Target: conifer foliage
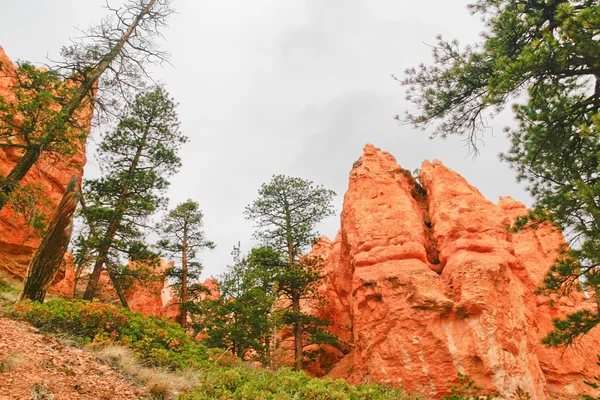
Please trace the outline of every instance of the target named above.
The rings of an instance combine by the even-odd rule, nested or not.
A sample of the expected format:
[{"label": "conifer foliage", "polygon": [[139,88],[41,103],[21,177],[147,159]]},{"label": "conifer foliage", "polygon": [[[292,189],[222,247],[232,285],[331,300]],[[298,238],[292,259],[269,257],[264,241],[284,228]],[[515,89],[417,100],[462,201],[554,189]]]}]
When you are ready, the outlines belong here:
[{"label": "conifer foliage", "polygon": [[[124,277],[146,277],[151,272],[141,266],[150,265],[159,258],[145,241],[145,231],[149,226],[148,218],[167,203],[164,193],[169,184],[167,178],[176,172],[181,164],[177,151],[188,139],[180,131],[175,101],[160,87],[136,96],[136,100],[125,108],[115,129],[105,134],[98,150],[98,160],[103,174],[102,178],[87,180],[84,185],[84,195],[87,205],[84,214],[85,219],[95,233],[87,238],[87,246],[95,250],[95,263],[83,298],[92,299],[96,293],[99,276],[103,269],[107,269],[125,307],[127,302],[120,289]],[[128,264],[135,267],[129,269]]]},{"label": "conifer foliage", "polygon": [[334,343],[334,339],[321,329],[327,322],[305,313],[301,309],[303,302],[318,301],[318,296],[316,290],[318,283],[322,278],[323,260],[303,254],[317,237],[316,225],[325,218],[334,214],[332,200],[335,193],[304,179],[277,175],[268,183],[263,184],[259,190],[259,196],[245,211],[247,218],[255,222],[257,230],[254,236],[279,254],[281,266],[274,277],[277,296],[290,303],[281,313],[281,320],[284,324],[292,327],[294,340],[294,368],[299,371],[302,367],[304,340],[313,342],[319,338]]},{"label": "conifer foliage", "polygon": [[204,248],[213,249],[216,244],[207,240],[203,228],[203,215],[197,202],[190,200],[178,205],[165,216],[161,225],[161,233],[163,238],[158,242],[158,247],[165,253],[179,261],[164,274],[174,282],[173,287],[179,300],[180,310],[180,323],[184,328],[187,323],[187,311],[190,306],[190,301],[198,298],[192,293],[191,299],[188,292],[195,287],[202,271],[202,265],[197,259],[197,252]]},{"label": "conifer foliage", "polygon": [[[433,51],[434,63],[409,70],[403,83],[409,87],[408,97],[417,107],[417,114],[408,113],[405,120],[421,128],[432,128],[433,135],[462,134],[476,151],[480,133],[488,127],[489,117],[511,104],[517,125],[505,130],[511,141],[511,148],[502,157],[517,171],[519,180],[528,182],[528,188],[535,200],[533,212],[518,222],[518,228],[533,227],[544,221],[555,223],[568,235],[571,247],[565,249],[544,281],[543,291],[564,293],[582,288],[581,283],[600,305],[600,3],[596,0],[480,0],[469,6],[471,10],[482,17],[486,27],[480,44],[461,48],[456,41],[439,40]],[[555,323],[555,332],[546,339],[549,344],[570,344],[578,335],[585,334],[600,321],[597,311],[581,311]]]},{"label": "conifer foliage", "polygon": [[267,247],[253,248],[247,256],[242,258],[239,243],[232,252],[234,262],[219,279],[220,297],[194,304],[193,315],[195,329],[206,334],[205,344],[214,347],[230,349],[232,353],[243,359],[251,358],[260,360],[264,365],[272,365],[272,331],[276,323],[273,307],[277,298],[275,287],[275,276],[281,266],[280,255]]}]

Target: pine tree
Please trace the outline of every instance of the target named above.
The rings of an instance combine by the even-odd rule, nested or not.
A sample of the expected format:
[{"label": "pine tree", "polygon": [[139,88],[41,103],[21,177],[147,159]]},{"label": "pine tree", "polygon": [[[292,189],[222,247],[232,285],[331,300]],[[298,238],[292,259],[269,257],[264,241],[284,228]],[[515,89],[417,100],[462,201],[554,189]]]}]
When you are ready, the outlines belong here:
[{"label": "pine tree", "polygon": [[261,186],[258,199],[248,206],[245,211],[247,218],[255,221],[257,229],[255,237],[281,254],[281,258],[285,261],[276,276],[277,294],[288,300],[290,305],[282,313],[282,321],[293,328],[294,344],[294,368],[299,371],[302,367],[304,336],[315,338],[321,337],[332,339],[318,328],[327,322],[301,312],[302,301],[313,301],[317,299],[316,287],[322,276],[322,260],[313,257],[303,256],[303,252],[308,249],[317,236],[316,225],[326,217],[334,214],[332,199],[335,193],[304,179],[277,175],[268,183]]},{"label": "pine tree", "polygon": [[[104,176],[98,179],[87,180],[84,185],[84,197],[86,201],[85,219],[94,226],[95,233],[86,243],[95,249],[96,256],[93,269],[83,299],[92,299],[95,295],[100,274],[105,266],[125,307],[126,301],[120,287],[122,278],[126,276],[142,278],[151,276],[151,271],[144,267],[157,262],[158,256],[145,241],[145,229],[150,227],[147,219],[166,203],[164,192],[170,183],[166,179],[177,171],[181,163],[177,153],[179,147],[188,140],[179,130],[179,123],[174,102],[161,87],[138,95],[133,103],[126,107],[116,128],[105,135],[98,149],[98,160]],[[127,263],[135,268],[127,268]]]},{"label": "pine tree", "polygon": [[[565,248],[543,283],[543,291],[562,294],[585,287],[600,306],[600,152],[600,17],[600,4],[594,0],[576,1],[480,0],[469,6],[471,10],[481,16],[486,25],[482,43],[461,49],[457,41],[439,40],[433,51],[434,64],[408,70],[404,84],[409,86],[408,98],[417,106],[418,114],[407,114],[407,121],[421,128],[432,127],[434,135],[462,134],[475,149],[481,132],[489,127],[489,118],[511,104],[518,126],[505,129],[511,141],[511,148],[502,157],[517,171],[519,180],[528,182],[528,189],[535,201],[532,213],[518,221],[517,228],[534,228],[544,221],[556,224],[568,237],[571,247]],[[587,332],[600,321],[599,306],[593,311],[581,311],[555,323],[555,330],[545,341],[554,345],[572,343],[576,337]]]},{"label": "pine tree", "polygon": [[198,251],[204,248],[215,249],[214,243],[206,239],[203,229],[203,215],[197,202],[189,200],[180,204],[166,215],[161,224],[161,230],[163,239],[159,241],[158,247],[169,255],[180,260],[180,266],[176,265],[168,270],[165,275],[175,282],[173,286],[179,299],[180,311],[180,323],[184,328],[187,323],[187,310],[189,306],[188,292],[191,286],[197,282],[202,271],[202,264],[196,259]]}]

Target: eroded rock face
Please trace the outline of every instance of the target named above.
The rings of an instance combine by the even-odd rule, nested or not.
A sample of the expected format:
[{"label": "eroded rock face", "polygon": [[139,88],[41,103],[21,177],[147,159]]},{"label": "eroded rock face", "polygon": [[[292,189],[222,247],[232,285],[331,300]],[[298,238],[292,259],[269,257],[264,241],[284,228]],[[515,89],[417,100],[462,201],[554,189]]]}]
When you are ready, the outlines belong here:
[{"label": "eroded rock face", "polygon": [[[39,234],[27,226],[21,214],[17,216],[9,205],[0,210],[0,271],[13,277],[23,278],[29,263],[40,242]],[[53,211],[60,201],[69,180],[74,173],[81,178],[86,160],[85,151],[82,147],[79,152],[68,160],[61,162],[55,162],[50,158],[42,156],[36,165],[31,169],[22,182],[26,184],[34,184],[42,188],[44,197],[49,202],[41,207],[50,220]],[[0,96],[9,100],[14,99],[14,94],[11,88],[16,83],[10,74],[15,68],[0,46],[0,61],[3,65],[4,70],[0,70]],[[0,149],[0,177],[7,175],[12,169],[21,156],[21,149]],[[90,112],[80,117],[80,125],[89,128],[92,116]],[[57,277],[56,284],[70,273],[67,269],[62,269]],[[65,260],[65,266],[69,265],[69,260]]]},{"label": "eroded rock face", "polygon": [[[139,312],[146,316],[155,316],[166,317],[178,321],[180,317],[179,299],[174,294],[172,286],[164,276],[165,271],[173,266],[173,262],[167,262],[161,258],[160,264],[152,268],[154,279],[144,283],[137,280],[132,281],[131,285],[124,289],[125,297],[131,310],[135,312]],[[109,301],[120,304],[118,296],[107,271],[103,271],[100,276],[99,282],[99,286],[96,297],[104,301]],[[204,282],[195,284],[207,288],[207,293],[202,293],[199,299],[217,299],[220,295],[218,284],[215,280],[208,278]],[[87,283],[83,282],[82,286],[79,290],[84,290]]]},{"label": "eroded rock face", "polygon": [[600,330],[594,330],[575,347],[567,349],[546,348],[540,341],[552,328],[552,318],[565,315],[583,307],[589,307],[581,293],[556,301],[533,294],[564,243],[563,235],[550,225],[535,230],[512,233],[508,230],[515,217],[527,212],[523,204],[504,197],[498,205],[489,201],[458,174],[437,161],[423,163],[418,181],[407,171],[402,169],[390,154],[368,145],[352,170],[341,216],[341,228],[334,243],[323,237],[313,250],[326,260],[327,277],[319,291],[330,300],[328,307],[319,314],[332,322],[331,329],[345,344],[349,352],[330,372],[331,377],[344,377],[353,382],[380,382],[404,387],[409,391],[440,397],[458,384],[457,373],[467,374],[487,390],[509,397],[519,386],[537,399],[549,398],[550,394],[600,394],[583,382],[600,374],[596,359],[600,343]]}]

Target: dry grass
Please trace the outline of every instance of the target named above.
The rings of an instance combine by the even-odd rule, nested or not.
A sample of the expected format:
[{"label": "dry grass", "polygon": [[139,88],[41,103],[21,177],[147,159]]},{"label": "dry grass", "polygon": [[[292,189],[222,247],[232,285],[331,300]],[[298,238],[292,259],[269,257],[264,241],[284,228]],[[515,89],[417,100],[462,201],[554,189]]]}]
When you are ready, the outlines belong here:
[{"label": "dry grass", "polygon": [[3,275],[0,275],[0,302],[13,303],[17,301],[18,297],[23,285],[19,282],[13,279],[10,279]]},{"label": "dry grass", "polygon": [[41,384],[37,384],[32,387],[32,390],[29,399],[30,400],[55,400],[55,395],[51,394],[49,390],[45,385]]},{"label": "dry grass", "polygon": [[0,373],[9,373],[15,370],[24,364],[25,361],[23,355],[15,352],[14,354],[10,354],[0,358]]},{"label": "dry grass", "polygon": [[121,371],[130,378],[144,385],[150,398],[157,400],[162,400],[173,399],[180,393],[200,383],[198,378],[199,374],[193,370],[186,370],[182,372],[173,372],[156,368],[151,368],[144,366],[137,356],[129,350],[121,346],[108,346],[96,351],[98,358],[112,365]]}]

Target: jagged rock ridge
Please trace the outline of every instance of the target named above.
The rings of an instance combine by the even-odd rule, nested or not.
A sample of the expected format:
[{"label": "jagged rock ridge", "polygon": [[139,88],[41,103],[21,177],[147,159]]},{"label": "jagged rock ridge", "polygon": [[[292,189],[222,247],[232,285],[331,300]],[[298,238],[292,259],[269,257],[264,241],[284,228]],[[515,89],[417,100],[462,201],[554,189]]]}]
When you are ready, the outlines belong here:
[{"label": "jagged rock ridge", "polygon": [[341,228],[334,241],[322,237],[312,251],[326,259],[327,278],[319,290],[329,301],[321,316],[332,321],[331,330],[341,338],[348,354],[331,369],[329,376],[346,378],[353,382],[381,382],[403,387],[412,392],[441,396],[458,383],[457,372],[467,374],[489,391],[509,397],[519,386],[537,399],[584,393],[596,396],[600,393],[583,382],[600,374],[596,358],[600,344],[600,331],[595,329],[575,346],[567,349],[544,347],[540,341],[551,329],[552,318],[566,315],[582,307],[592,307],[580,292],[555,301],[533,294],[565,242],[561,233],[551,226],[543,226],[536,230],[511,233],[508,229],[514,218],[527,212],[525,206],[510,198],[502,198],[499,204],[492,203],[458,174],[437,161],[423,163],[418,181],[398,165],[392,155],[367,144],[362,157],[353,165],[341,215]]}]

